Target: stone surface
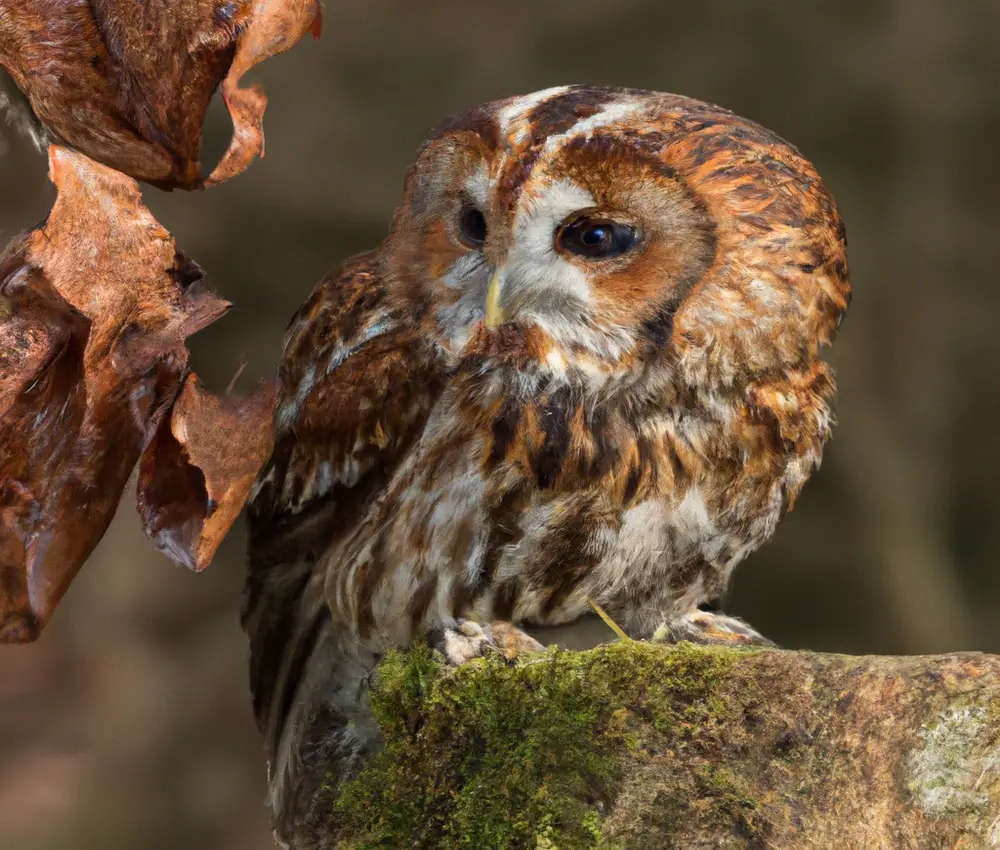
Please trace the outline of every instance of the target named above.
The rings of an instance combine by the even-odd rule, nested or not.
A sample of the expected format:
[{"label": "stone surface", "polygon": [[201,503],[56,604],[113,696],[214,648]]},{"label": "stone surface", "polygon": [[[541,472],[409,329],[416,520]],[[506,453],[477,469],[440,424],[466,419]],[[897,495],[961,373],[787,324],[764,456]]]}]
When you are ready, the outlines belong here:
[{"label": "stone surface", "polygon": [[[360,777],[328,794],[336,829],[317,846],[373,847],[584,848],[639,850],[670,848],[1000,848],[1000,658],[976,654],[912,658],[835,656],[796,652],[670,647],[628,641],[578,653],[553,649],[515,664],[498,656],[449,670],[424,648],[387,658],[380,669],[373,703],[387,739],[386,749]],[[302,846],[313,846],[313,837],[301,836]]]}]

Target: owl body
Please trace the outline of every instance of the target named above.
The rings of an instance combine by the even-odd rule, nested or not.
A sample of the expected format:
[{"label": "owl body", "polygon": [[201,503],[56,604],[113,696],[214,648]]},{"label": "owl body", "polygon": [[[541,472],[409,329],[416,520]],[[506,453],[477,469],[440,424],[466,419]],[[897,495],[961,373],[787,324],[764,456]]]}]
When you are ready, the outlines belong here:
[{"label": "owl body", "polygon": [[578,618],[593,598],[634,636],[647,636],[662,621],[721,594],[735,565],[768,538],[818,463],[830,430],[834,383],[818,351],[832,339],[849,297],[843,225],[814,170],[795,149],[771,133],[720,108],[670,95],[599,88],[561,88],[478,108],[445,124],[422,148],[386,242],[323,281],[293,321],[286,339],[275,451],[253,495],[246,619],[256,712],[268,739],[276,820],[287,838],[298,821],[315,820],[312,773],[350,775],[377,740],[361,685],[380,653],[461,621],[557,624]]}]

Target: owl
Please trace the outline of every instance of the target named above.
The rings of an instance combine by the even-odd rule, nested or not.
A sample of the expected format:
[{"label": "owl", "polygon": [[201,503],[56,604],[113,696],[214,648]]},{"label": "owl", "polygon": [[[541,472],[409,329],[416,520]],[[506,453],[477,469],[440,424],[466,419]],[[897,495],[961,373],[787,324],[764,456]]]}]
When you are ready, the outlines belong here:
[{"label": "owl", "polygon": [[817,465],[830,432],[834,379],[819,353],[834,337],[850,298],[844,226],[815,169],[796,149],[771,132],[720,107],[674,95],[608,88],[564,87],[481,106],[445,122],[420,149],[388,236],[378,249],[349,260],[320,284],[290,323],[281,366],[275,449],[254,490],[250,511],[249,570],[243,620],[250,637],[253,701],[270,759],[271,800],[279,839],[305,848],[300,826],[330,817],[322,794],[331,777],[350,777],[379,743],[366,690],[380,654],[431,635],[455,664],[494,644],[511,651],[537,646],[524,630],[576,620],[594,604],[632,637],[647,637],[665,622],[674,636],[752,640],[751,629],[697,607],[720,596],[737,564],[769,538]]}]

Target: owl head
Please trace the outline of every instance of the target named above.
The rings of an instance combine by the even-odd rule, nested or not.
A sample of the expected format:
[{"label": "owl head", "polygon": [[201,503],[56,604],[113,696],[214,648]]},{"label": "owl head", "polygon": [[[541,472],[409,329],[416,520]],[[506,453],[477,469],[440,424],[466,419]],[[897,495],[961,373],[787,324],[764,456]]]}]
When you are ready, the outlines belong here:
[{"label": "owl head", "polygon": [[406,180],[404,198],[379,258],[395,304],[421,318],[427,336],[452,357],[517,352],[520,362],[599,385],[611,378],[656,369],[676,382],[715,387],[743,385],[760,375],[809,363],[834,334],[849,298],[844,229],[833,202],[810,163],[793,147],[769,131],[716,106],[673,95],[609,88],[563,87],[481,106],[444,123],[423,147]]}]

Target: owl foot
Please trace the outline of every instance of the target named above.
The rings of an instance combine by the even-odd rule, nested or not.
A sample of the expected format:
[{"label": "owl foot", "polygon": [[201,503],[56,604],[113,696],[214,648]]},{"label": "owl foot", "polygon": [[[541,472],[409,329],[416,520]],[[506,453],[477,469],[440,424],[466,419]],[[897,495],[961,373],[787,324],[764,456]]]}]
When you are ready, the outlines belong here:
[{"label": "owl foot", "polygon": [[763,636],[742,620],[718,613],[704,611],[694,608],[679,617],[664,622],[657,630],[652,639],[655,643],[678,643],[684,641],[705,645],[752,646],[775,646],[774,642]]},{"label": "owl foot", "polygon": [[513,659],[525,654],[540,652],[544,651],[544,646],[534,638],[511,623],[506,621],[495,621],[490,625],[495,645],[507,658]]},{"label": "owl foot", "polygon": [[459,620],[455,628],[444,628],[434,635],[432,643],[444,656],[447,662],[453,666],[457,666],[492,652],[499,652],[511,660],[525,653],[540,652],[545,649],[539,642],[509,622],[496,621],[491,624],[483,624],[468,620]]}]

